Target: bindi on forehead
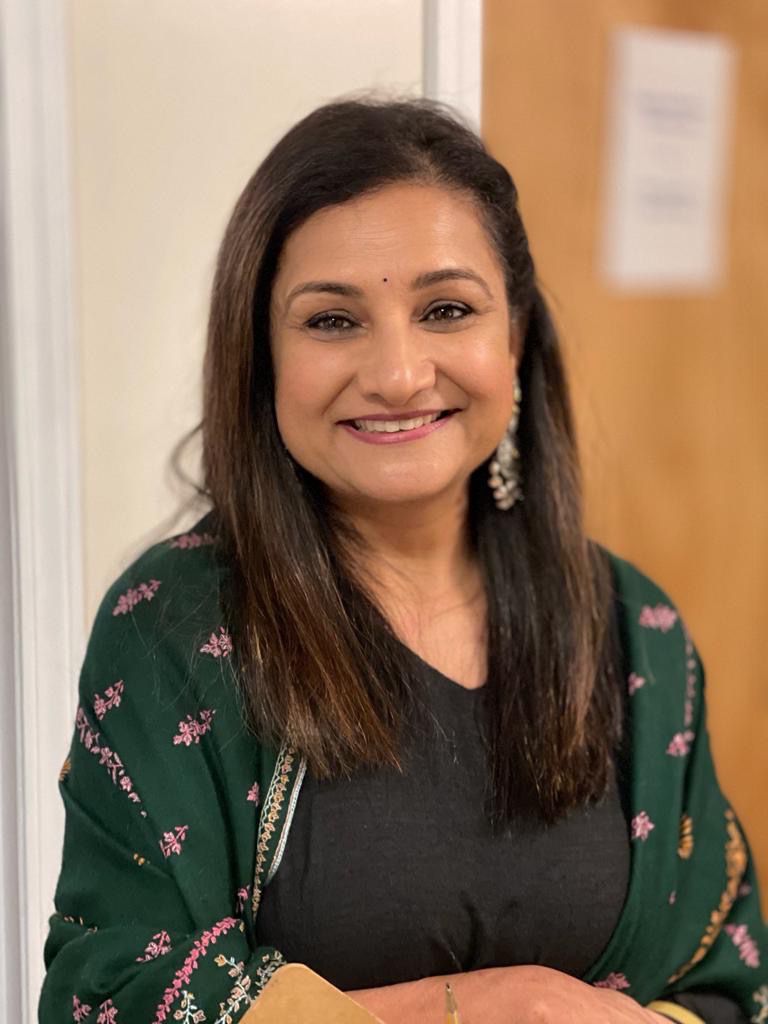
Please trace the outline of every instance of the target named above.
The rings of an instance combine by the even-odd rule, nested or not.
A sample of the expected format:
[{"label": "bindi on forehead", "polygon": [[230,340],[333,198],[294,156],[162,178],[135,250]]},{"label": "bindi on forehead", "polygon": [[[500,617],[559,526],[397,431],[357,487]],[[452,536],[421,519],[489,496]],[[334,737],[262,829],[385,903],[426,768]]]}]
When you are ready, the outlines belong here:
[{"label": "bindi on forehead", "polygon": [[384,283],[386,283],[388,282],[388,278],[386,277],[385,277],[382,279]]}]

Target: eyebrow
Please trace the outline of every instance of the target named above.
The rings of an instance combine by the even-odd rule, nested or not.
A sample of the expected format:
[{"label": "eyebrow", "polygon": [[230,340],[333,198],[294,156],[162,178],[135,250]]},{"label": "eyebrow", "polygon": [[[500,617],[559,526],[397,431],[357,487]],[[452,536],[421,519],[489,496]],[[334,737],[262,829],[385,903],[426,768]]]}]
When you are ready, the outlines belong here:
[{"label": "eyebrow", "polygon": [[[493,298],[490,289],[484,279],[474,271],[468,268],[445,268],[420,274],[411,281],[410,287],[412,291],[421,290],[431,285],[451,280],[468,280],[477,283],[485,292],[489,298]],[[358,298],[362,298],[364,294],[363,290],[356,286],[340,282],[328,281],[310,281],[301,284],[291,290],[286,299],[285,309],[287,310],[294,299],[303,294],[327,293]]]}]

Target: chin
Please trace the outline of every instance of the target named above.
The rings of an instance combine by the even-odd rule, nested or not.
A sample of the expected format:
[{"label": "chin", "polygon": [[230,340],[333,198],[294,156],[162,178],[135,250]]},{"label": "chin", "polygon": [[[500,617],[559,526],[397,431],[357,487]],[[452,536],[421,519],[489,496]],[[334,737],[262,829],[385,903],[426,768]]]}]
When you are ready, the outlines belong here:
[{"label": "chin", "polygon": [[384,485],[373,487],[357,487],[354,492],[349,494],[350,498],[394,508],[401,505],[411,505],[428,503],[440,501],[449,501],[454,489],[449,482],[428,487],[422,483],[405,486],[401,484],[390,486]]}]

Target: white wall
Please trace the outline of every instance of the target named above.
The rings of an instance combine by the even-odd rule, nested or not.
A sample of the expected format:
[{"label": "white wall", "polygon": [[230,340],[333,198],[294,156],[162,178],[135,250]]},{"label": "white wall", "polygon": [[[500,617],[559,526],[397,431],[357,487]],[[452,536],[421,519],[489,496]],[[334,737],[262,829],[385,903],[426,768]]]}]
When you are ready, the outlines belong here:
[{"label": "white wall", "polygon": [[372,86],[419,94],[422,87],[422,3],[418,0],[155,0],[70,0],[77,242],[77,303],[81,365],[86,619],[89,625],[105,588],[127,561],[157,535],[158,526],[180,503],[165,474],[173,443],[198,420],[200,375],[209,292],[217,247],[230,211],[245,182],[270,147],[291,124],[321,102],[347,91]]},{"label": "white wall", "polygon": [[0,718],[0,878],[0,1019],[32,1021],[42,978],[42,950],[60,859],[63,822],[56,778],[70,738],[77,679],[86,633],[105,587],[180,503],[164,477],[167,459],[177,438],[196,422],[207,303],[216,251],[231,207],[253,169],[280,134],[318,103],[351,90],[373,86],[448,99],[479,124],[481,0],[0,0],[0,545],[0,691],[4,713]]}]

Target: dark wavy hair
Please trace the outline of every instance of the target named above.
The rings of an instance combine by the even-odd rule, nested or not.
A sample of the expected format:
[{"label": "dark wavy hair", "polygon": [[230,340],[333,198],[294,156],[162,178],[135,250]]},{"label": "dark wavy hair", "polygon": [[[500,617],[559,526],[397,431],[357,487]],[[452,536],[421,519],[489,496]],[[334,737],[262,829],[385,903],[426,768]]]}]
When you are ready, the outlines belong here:
[{"label": "dark wavy hair", "polygon": [[423,710],[413,663],[374,598],[358,562],[349,555],[361,539],[331,506],[318,481],[287,455],[276,424],[269,316],[271,288],[287,237],[316,212],[394,183],[420,183],[451,189],[472,199],[503,267],[510,310],[525,327],[519,375],[523,396],[517,435],[525,499],[508,511],[497,510],[487,483],[488,463],[478,466],[469,479],[469,534],[482,572],[487,601],[489,817],[496,827],[529,815],[550,822],[605,793],[622,727],[610,571],[605,552],[585,536],[575,434],[557,335],[537,282],[514,184],[507,170],[489,154],[480,138],[447,106],[423,99],[385,99],[371,95],[328,103],[303,118],[281,138],[251,177],[235,205],[219,250],[212,293],[204,376],[203,485],[221,557],[227,567],[224,604],[238,653],[237,667],[249,726],[266,742],[291,744],[320,779],[344,776],[367,766],[402,766],[403,725]]}]

